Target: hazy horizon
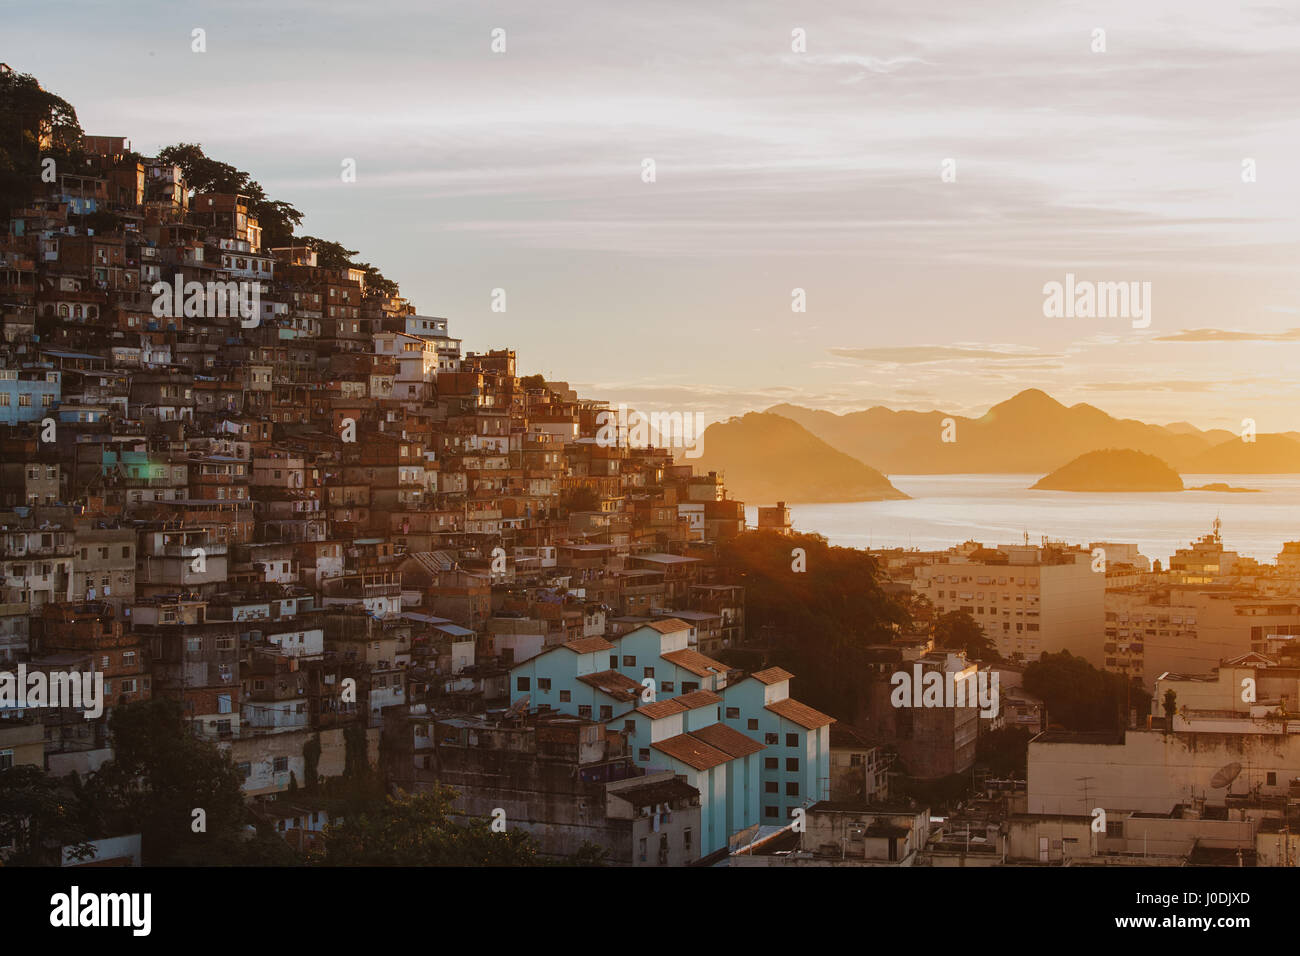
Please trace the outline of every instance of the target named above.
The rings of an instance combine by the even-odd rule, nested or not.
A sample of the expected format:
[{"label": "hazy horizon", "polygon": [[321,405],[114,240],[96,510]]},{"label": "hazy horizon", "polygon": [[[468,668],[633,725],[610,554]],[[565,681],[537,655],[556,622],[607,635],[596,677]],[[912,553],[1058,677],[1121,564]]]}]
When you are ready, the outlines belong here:
[{"label": "hazy horizon", "polygon": [[[0,58],[74,104],[87,134],[127,136],[146,155],[174,142],[198,142],[307,214],[300,231],[340,242],[396,280],[421,313],[448,316],[467,349],[517,348],[521,371],[568,381],[583,394],[641,408],[701,411],[709,421],[786,402],[840,413],[878,405],[976,416],[1028,386],[1126,419],[1233,429],[1253,417],[1261,433],[1300,430],[1300,387],[1286,366],[1300,340],[1295,262],[1300,185],[1288,174],[1300,127],[1288,103],[1300,14],[1264,5],[1156,4],[985,4],[968,11],[932,2],[899,7],[837,2],[810,11],[769,2],[701,8],[672,1],[650,12],[571,2],[525,11],[506,3],[291,3],[271,11],[245,0],[185,13],[157,0],[119,6],[79,0],[54,6],[3,5],[9,41]],[[1151,282],[1151,325],[1137,329],[1125,318],[1045,318],[1043,286],[1070,274],[1092,281]],[[109,83],[133,57],[149,63],[151,79]],[[96,45],[49,43],[72,23]],[[492,289],[508,290],[508,312],[490,311]],[[191,53],[191,29],[206,29],[207,52]],[[791,289],[806,290],[807,313],[791,312]],[[340,181],[342,159],[357,160],[357,182]],[[494,28],[506,30],[507,52],[491,52]],[[642,159],[655,159],[656,181],[642,182]],[[806,31],[806,51],[791,49],[794,29]],[[1242,182],[1244,160],[1253,160],[1258,181]],[[1093,52],[1095,29],[1105,30],[1105,52]],[[955,161],[955,182],[940,177],[946,159]]]}]

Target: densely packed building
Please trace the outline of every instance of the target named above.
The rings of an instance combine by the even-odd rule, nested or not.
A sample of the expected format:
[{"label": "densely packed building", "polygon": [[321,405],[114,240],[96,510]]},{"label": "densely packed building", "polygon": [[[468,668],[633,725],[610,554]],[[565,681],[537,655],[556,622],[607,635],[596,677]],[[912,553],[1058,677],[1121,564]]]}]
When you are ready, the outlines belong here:
[{"label": "densely packed building", "polygon": [[[744,591],[714,564],[715,543],[744,529],[743,503],[727,497],[717,474],[697,475],[665,449],[600,439],[602,402],[582,399],[565,383],[520,376],[512,349],[464,353],[446,318],[428,316],[354,266],[325,266],[310,242],[267,248],[250,196],[191,191],[181,166],[132,154],[123,138],[85,136],[86,165],[59,172],[9,218],[0,240],[0,669],[92,670],[103,676],[106,706],[101,716],[11,706],[0,726],[0,767],[25,762],[58,773],[93,771],[112,755],[108,717],[122,703],[166,695],[180,702],[193,730],[229,750],[251,802],[341,774],[357,745],[400,786],[454,782],[467,815],[502,809],[554,854],[594,840],[621,863],[696,862],[826,796],[830,775],[829,717],[790,698],[787,671],[738,672],[713,657],[744,636]],[[318,812],[272,814],[306,829]]]}]

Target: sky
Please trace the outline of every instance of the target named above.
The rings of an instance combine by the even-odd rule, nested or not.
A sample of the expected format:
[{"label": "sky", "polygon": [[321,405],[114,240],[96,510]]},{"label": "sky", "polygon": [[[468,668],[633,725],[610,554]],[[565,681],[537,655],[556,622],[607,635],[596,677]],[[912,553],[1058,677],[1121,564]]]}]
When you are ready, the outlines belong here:
[{"label": "sky", "polygon": [[[206,3],[0,0],[0,59],[72,103],[87,134],[127,136],[144,155],[176,142],[197,142],[306,214],[302,232],[341,242],[396,281],[422,314],[445,316],[468,350],[515,347],[521,372],[570,382],[585,395],[653,410],[701,412],[708,421],[785,402],[844,412],[876,405],[977,415],[1023,388],[1039,387],[1069,405],[1085,401],[1118,416],[1236,429],[1249,416],[1261,432],[1300,429],[1300,176],[1300,6],[1180,0],[1105,2],[806,2],[659,0],[653,3],[222,0]],[[1129,317],[1045,316],[1045,284],[1090,281],[1150,283],[1150,326],[1136,329]],[[505,289],[506,312],[492,312],[493,289]],[[343,160],[356,160],[356,182],[343,182]],[[193,30],[205,30],[206,51],[193,52]],[[504,30],[505,52],[493,52],[493,30]],[[794,289],[802,289],[807,311],[793,312]]]}]

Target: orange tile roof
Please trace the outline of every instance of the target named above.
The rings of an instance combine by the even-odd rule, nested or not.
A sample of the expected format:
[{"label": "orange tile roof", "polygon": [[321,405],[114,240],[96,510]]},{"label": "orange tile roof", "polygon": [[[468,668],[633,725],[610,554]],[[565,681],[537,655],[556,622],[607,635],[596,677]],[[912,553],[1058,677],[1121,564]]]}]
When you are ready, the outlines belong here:
[{"label": "orange tile roof", "polygon": [[834,723],[835,719],[793,699],[789,698],[766,705],[766,709],[807,729],[812,730]]},{"label": "orange tile roof", "polygon": [[746,756],[765,749],[765,746],[745,734],[719,722],[704,728],[690,732],[694,737],[734,758]]},{"label": "orange tile roof", "polygon": [[721,703],[724,698],[720,695],[708,690],[700,690],[680,695],[675,699],[679,701],[688,709],[692,709],[710,704]]},{"label": "orange tile roof", "polygon": [[728,669],[726,665],[690,649],[683,649],[660,654],[661,657],[699,676],[708,676],[712,674],[726,674]]},{"label": "orange tile roof", "polygon": [[648,623],[645,626],[652,628],[662,634],[676,633],[682,630],[689,629],[690,625],[676,618],[668,618]]},{"label": "orange tile roof", "polygon": [[732,759],[728,754],[688,734],[682,734],[650,744],[651,747],[698,770],[706,770],[725,763]]},{"label": "orange tile roof", "polygon": [[587,653],[613,649],[614,645],[599,636],[581,638],[564,643],[562,646],[576,653]]},{"label": "orange tile roof", "polygon": [[754,672],[751,676],[766,685],[774,684],[784,680],[792,679],[795,675],[779,667],[772,667],[760,671]]},{"label": "orange tile roof", "polygon": [[604,692],[609,696],[621,701],[629,701],[634,700],[638,697],[642,686],[614,669],[585,675],[579,675],[577,679]]},{"label": "orange tile roof", "polygon": [[637,712],[653,719],[659,719],[674,714],[680,713],[688,709],[676,697],[642,705],[636,708]]}]

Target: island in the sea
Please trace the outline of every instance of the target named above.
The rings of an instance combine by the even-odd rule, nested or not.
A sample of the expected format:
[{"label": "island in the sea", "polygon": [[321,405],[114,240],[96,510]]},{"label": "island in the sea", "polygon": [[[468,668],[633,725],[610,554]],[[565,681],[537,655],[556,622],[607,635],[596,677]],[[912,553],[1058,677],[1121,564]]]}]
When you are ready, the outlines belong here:
[{"label": "island in the sea", "polygon": [[1233,487],[1226,483],[1212,483],[1201,486],[1188,487],[1186,490],[1193,491],[1226,492],[1229,493],[1259,493],[1262,489]]},{"label": "island in the sea", "polygon": [[1184,484],[1179,474],[1159,457],[1130,449],[1106,449],[1086,453],[1039,480],[1031,489],[1082,492],[1160,492],[1184,490]]},{"label": "island in the sea", "polygon": [[886,476],[863,462],[831,447],[792,420],[771,413],[753,413],[710,425],[703,435],[701,456],[692,463],[698,471],[725,473],[726,488],[734,497],[747,501],[783,501],[803,503],[898,500],[910,497],[893,486]]}]

